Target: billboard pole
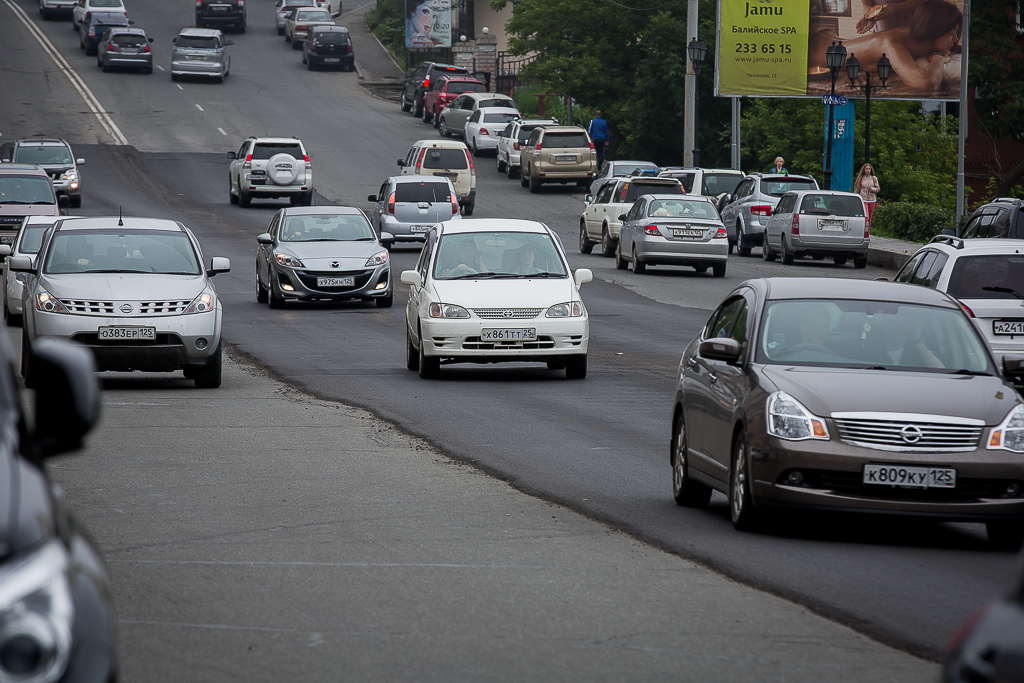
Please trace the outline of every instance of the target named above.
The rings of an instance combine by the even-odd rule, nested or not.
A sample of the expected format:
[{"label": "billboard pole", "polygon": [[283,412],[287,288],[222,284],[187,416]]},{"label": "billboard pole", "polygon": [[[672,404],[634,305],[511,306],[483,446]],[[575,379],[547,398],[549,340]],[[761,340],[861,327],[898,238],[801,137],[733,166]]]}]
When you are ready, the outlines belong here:
[{"label": "billboard pole", "polygon": [[961,51],[961,61],[960,103],[959,118],[958,153],[957,187],[956,192],[956,219],[958,223],[964,213],[965,207],[965,145],[968,129],[968,43],[970,0],[964,0]]},{"label": "billboard pole", "polygon": [[731,138],[731,168],[740,170],[740,153],[741,135],[740,130],[741,122],[740,97],[732,97],[732,115]]},{"label": "billboard pole", "polygon": [[[693,151],[695,139],[695,120],[696,77],[691,59],[687,59],[684,92],[684,139],[683,143],[684,151],[684,166],[694,166]],[[687,21],[687,44],[691,41],[696,39],[698,27],[698,0],[688,0]]]}]

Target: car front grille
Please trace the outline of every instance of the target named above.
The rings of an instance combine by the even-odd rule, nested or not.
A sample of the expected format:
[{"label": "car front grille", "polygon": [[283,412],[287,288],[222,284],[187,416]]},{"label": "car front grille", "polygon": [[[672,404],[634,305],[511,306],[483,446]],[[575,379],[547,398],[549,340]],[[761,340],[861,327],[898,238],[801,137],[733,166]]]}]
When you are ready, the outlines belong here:
[{"label": "car front grille", "polygon": [[522,308],[510,308],[506,309],[498,308],[485,308],[481,309],[472,309],[475,314],[480,318],[487,319],[528,319],[537,317],[544,309]]},{"label": "car front grille", "polygon": [[498,342],[484,341],[478,336],[468,337],[463,341],[462,348],[469,350],[488,350],[509,348],[529,350],[544,349],[550,349],[555,347],[555,343],[553,338],[548,336],[539,336],[536,341],[516,341]]},{"label": "car front grille", "polygon": [[114,302],[110,301],[100,301],[69,299],[62,299],[60,300],[69,313],[75,314],[98,315],[114,315]]},{"label": "car front grille", "polygon": [[25,216],[17,215],[6,215],[4,216],[0,216],[0,228],[19,228]]},{"label": "car front grille", "polygon": [[181,300],[179,301],[165,301],[139,302],[139,314],[154,315],[166,315],[179,314],[184,312],[191,301]]},{"label": "car front grille", "polygon": [[978,446],[984,426],[983,421],[963,418],[895,413],[833,413],[832,417],[838,430],[840,440],[849,444],[878,450],[898,452],[959,452],[975,450]]}]

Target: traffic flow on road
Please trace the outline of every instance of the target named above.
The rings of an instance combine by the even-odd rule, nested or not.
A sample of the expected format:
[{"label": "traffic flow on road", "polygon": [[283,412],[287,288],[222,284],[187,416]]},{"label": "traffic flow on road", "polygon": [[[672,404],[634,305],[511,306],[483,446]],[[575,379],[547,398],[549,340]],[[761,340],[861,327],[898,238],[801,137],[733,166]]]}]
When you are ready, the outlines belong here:
[{"label": "traffic flow on road", "polygon": [[[204,680],[216,669],[206,632],[232,657],[254,655],[253,680],[304,677],[293,652],[316,649],[312,678],[340,670],[355,678],[575,678],[657,678],[676,670],[680,633],[702,623],[750,630],[725,647],[739,660],[701,679],[771,678],[799,680],[935,680],[965,681],[1016,680],[1024,648],[1016,554],[1024,544],[1024,261],[1015,230],[1021,202],[1003,199],[975,214],[958,235],[938,235],[891,271],[872,264],[870,219],[860,194],[821,189],[813,177],[599,159],[586,127],[521,116],[513,96],[492,92],[462,66],[427,61],[408,71],[399,102],[381,101],[359,85],[361,9],[319,0],[197,2],[194,8],[103,0],[3,0],[0,45],[20,70],[6,75],[11,103],[0,107],[0,245],[3,315],[11,339],[0,344],[0,412],[7,414],[0,519],[0,681],[133,680],[193,647],[201,668],[172,664],[176,678]],[[789,634],[817,634],[812,653],[771,654],[773,619]],[[28,99],[57,54],[74,74],[43,101]],[[621,568],[653,592],[641,598],[610,576]],[[597,640],[615,641],[627,659],[587,654]],[[712,658],[716,644],[702,635],[688,655]],[[659,636],[628,636],[649,612]],[[537,527],[571,514],[572,534]],[[113,407],[93,438],[105,452],[83,440],[99,423],[100,404]],[[603,620],[573,602],[608,602]],[[473,465],[473,476],[447,472],[440,462]],[[91,109],[73,122],[64,113],[84,99]],[[512,662],[490,641],[516,640]],[[530,523],[497,531],[513,513]],[[410,654],[396,663],[388,657],[403,642]],[[51,458],[85,448],[77,460]]]}]

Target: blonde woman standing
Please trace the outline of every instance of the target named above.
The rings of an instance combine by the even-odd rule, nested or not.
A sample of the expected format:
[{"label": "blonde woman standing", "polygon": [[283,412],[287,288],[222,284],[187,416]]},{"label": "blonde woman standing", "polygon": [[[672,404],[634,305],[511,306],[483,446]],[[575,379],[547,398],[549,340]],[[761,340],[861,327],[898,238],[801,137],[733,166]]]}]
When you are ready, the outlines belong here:
[{"label": "blonde woman standing", "polygon": [[873,171],[873,167],[869,164],[864,164],[857,176],[854,183],[854,192],[860,195],[864,202],[866,210],[867,225],[870,226],[872,217],[877,201],[877,194],[880,190],[879,182]]}]

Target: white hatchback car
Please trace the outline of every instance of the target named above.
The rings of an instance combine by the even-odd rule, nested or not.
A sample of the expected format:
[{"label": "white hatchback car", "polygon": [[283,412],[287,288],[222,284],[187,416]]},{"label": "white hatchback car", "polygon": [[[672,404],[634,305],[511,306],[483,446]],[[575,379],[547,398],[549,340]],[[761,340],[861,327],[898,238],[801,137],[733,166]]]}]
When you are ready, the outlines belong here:
[{"label": "white hatchback car", "polygon": [[470,116],[465,126],[464,136],[467,144],[474,156],[480,156],[481,152],[487,152],[496,151],[499,136],[509,122],[522,118],[517,109],[497,107],[485,109],[479,109]]},{"label": "white hatchback car", "polygon": [[561,242],[552,230],[540,222],[509,219],[479,219],[441,222],[429,231],[415,270],[403,271],[401,281],[411,287],[407,310],[407,367],[425,378],[438,378],[443,363],[545,362],[550,370],[563,369],[571,380],[586,377],[589,334],[589,318],[578,289],[593,278],[590,269],[579,269],[572,276]]},{"label": "white hatchback car", "polygon": [[[985,338],[998,360],[1005,354],[1024,354],[1024,240],[998,239],[963,239],[947,236],[939,236],[916,252],[898,272],[893,281],[920,285],[945,292],[957,299]],[[927,340],[930,331],[922,329],[921,336]]]}]

